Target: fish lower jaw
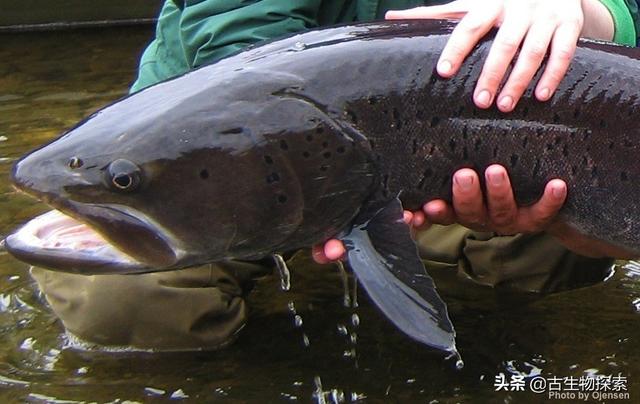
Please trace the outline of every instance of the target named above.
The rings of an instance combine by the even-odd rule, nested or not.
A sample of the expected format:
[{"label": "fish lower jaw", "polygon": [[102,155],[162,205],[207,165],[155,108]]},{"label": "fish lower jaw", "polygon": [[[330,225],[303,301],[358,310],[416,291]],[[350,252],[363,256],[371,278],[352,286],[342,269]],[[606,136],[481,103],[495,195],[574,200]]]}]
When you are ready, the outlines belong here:
[{"label": "fish lower jaw", "polygon": [[33,219],[5,239],[5,246],[10,253],[20,259],[30,264],[64,272],[83,273],[119,273],[141,269],[143,265],[133,258],[115,248],[98,233],[85,224],[58,210],[52,210]]}]

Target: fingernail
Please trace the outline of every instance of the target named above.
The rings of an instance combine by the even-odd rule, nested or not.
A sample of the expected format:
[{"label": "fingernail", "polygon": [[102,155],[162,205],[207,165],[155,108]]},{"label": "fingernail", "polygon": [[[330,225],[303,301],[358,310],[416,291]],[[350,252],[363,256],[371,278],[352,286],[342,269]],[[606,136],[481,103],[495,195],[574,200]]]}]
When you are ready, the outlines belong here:
[{"label": "fingernail", "polygon": [[565,191],[564,187],[558,186],[552,186],[551,192],[554,198],[555,197],[556,199],[560,199],[564,198],[565,192]]},{"label": "fingernail", "polygon": [[447,60],[440,60],[437,66],[437,70],[439,74],[444,75],[442,74],[447,75],[451,72],[452,68],[452,64]]},{"label": "fingernail", "polygon": [[545,87],[540,90],[538,96],[539,96],[539,100],[544,101],[548,100],[550,96],[550,89]]},{"label": "fingernail", "polygon": [[489,180],[493,186],[500,186],[503,184],[504,180],[504,174],[500,172],[498,173],[488,173]]},{"label": "fingernail", "polygon": [[480,107],[484,107],[485,108],[490,106],[492,97],[490,92],[487,90],[482,90],[477,94],[476,99],[476,105]]},{"label": "fingernail", "polygon": [[501,110],[505,110],[509,111],[512,109],[513,105],[513,98],[510,96],[505,96],[501,98],[500,99],[498,103],[498,104]]},{"label": "fingernail", "polygon": [[463,190],[468,191],[466,190],[472,189],[471,188],[473,184],[473,177],[468,175],[458,175],[454,178],[459,187]]}]

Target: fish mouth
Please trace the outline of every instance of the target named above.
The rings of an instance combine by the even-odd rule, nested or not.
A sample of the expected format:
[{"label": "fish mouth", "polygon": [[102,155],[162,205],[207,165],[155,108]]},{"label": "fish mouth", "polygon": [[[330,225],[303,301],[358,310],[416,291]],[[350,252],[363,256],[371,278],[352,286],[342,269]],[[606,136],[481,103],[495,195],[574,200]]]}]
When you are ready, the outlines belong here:
[{"label": "fish mouth", "polygon": [[64,206],[45,213],[31,220],[6,238],[4,242],[8,252],[20,260],[33,265],[57,271],[75,273],[86,275],[142,273],[168,269],[176,264],[177,259],[170,242],[162,236],[161,232],[136,211],[127,207],[110,205],[106,206],[68,203]]}]

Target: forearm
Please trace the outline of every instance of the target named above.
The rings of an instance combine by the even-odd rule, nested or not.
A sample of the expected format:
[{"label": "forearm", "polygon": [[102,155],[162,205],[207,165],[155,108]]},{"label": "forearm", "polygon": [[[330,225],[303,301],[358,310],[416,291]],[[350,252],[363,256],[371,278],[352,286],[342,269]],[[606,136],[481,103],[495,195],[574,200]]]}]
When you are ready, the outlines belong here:
[{"label": "forearm", "polygon": [[599,0],[582,0],[582,5],[584,16],[584,23],[581,35],[583,37],[610,41],[613,40],[615,32],[614,20],[608,8]]},{"label": "forearm", "polygon": [[635,9],[634,3],[624,0],[582,0],[582,5],[584,16],[584,25],[580,36],[596,39],[611,40],[617,43],[633,46],[636,46],[636,29],[634,26],[634,18],[638,17],[631,14],[631,9]]}]

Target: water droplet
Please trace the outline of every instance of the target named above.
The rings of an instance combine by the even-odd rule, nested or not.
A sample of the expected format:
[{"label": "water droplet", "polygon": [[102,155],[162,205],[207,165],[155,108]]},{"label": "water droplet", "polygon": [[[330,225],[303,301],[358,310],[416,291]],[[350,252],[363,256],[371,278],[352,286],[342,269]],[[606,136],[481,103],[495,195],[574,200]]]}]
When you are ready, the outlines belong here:
[{"label": "water droplet", "polygon": [[338,324],[337,329],[339,334],[345,336],[348,334],[348,331],[345,325],[341,324]]},{"label": "water droplet", "polygon": [[353,332],[350,335],[350,340],[352,344],[356,344],[357,342],[357,333]]},{"label": "water droplet", "polygon": [[305,49],[306,49],[306,44],[303,42],[299,41],[295,43],[293,47],[295,51],[301,51]]},{"label": "water droplet", "polygon": [[88,373],[89,369],[88,367],[81,367],[76,370],[76,374],[83,375]]},{"label": "water droplet", "polygon": [[33,337],[29,337],[25,339],[20,346],[20,349],[25,350],[33,350],[33,347],[36,341]]},{"label": "water droplet", "polygon": [[302,336],[303,344],[305,347],[309,347],[310,346],[310,342],[308,337],[304,332]]},{"label": "water droplet", "polygon": [[352,324],[354,327],[358,327],[360,323],[360,321],[359,317],[357,313],[353,313],[355,314],[352,314],[351,319]]},{"label": "water droplet", "polygon": [[290,290],[290,272],[283,258],[280,254],[273,254],[273,258],[275,262],[279,272],[281,280],[281,288],[284,292]]},{"label": "water droplet", "polygon": [[185,399],[190,397],[181,389],[179,389],[170,394],[170,398],[173,399]]},{"label": "water droplet", "polygon": [[296,310],[295,305],[293,301],[289,301],[287,305],[289,310],[292,314],[296,314]]},{"label": "water droplet", "polygon": [[153,396],[161,396],[167,393],[166,392],[166,391],[161,389],[150,387],[145,387],[144,390],[145,394]]},{"label": "water droplet", "polygon": [[295,327],[299,328],[300,327],[303,325],[303,321],[301,316],[297,314],[296,314],[294,318],[294,323]]}]

